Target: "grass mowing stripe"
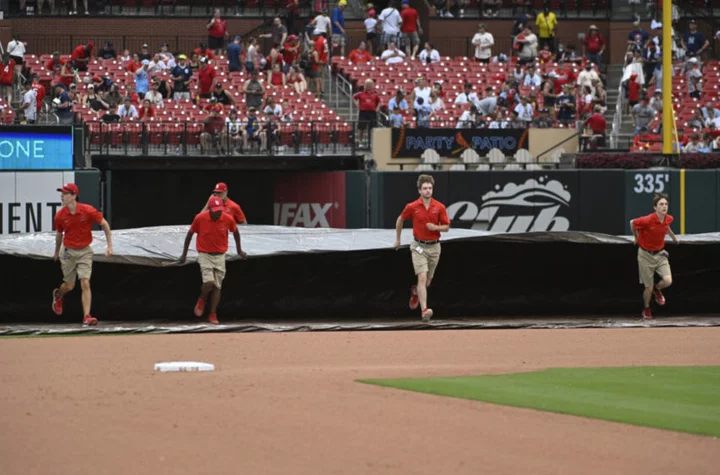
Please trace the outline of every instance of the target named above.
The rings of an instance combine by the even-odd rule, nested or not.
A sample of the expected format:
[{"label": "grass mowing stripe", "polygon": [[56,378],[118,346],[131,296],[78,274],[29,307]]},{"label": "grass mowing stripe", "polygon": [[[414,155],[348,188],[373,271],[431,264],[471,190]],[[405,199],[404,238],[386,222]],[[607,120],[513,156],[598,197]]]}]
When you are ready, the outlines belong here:
[{"label": "grass mowing stripe", "polygon": [[360,380],[362,382],[409,390],[507,405],[596,418],[633,424],[700,434],[720,436],[720,366],[706,367],[640,367],[618,368],[559,368],[535,372],[498,375],[380,380]]}]

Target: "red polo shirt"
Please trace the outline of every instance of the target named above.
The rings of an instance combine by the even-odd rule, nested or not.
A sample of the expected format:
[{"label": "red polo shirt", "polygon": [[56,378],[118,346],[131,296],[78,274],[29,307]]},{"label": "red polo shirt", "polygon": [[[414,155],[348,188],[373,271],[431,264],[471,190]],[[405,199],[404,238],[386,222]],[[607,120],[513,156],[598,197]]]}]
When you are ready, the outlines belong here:
[{"label": "red polo shirt", "polygon": [[371,61],[373,57],[367,50],[361,51],[358,49],[354,49],[349,53],[348,58],[353,64],[362,64],[367,63]]},{"label": "red polo shirt", "polygon": [[67,206],[62,207],[57,213],[54,219],[54,226],[56,231],[64,234],[63,243],[66,248],[79,249],[89,246],[92,241],[92,229],[93,223],[101,223],[103,219],[102,213],[89,205],[77,202],[75,214],[70,212]]},{"label": "red polo shirt", "polygon": [[600,34],[596,35],[598,36],[593,36],[587,35],[584,41],[584,45],[586,48],[587,53],[592,54],[597,54],[602,49],[605,44],[604,37]]},{"label": "red polo shirt", "polygon": [[425,241],[434,241],[440,239],[440,231],[430,231],[426,226],[429,222],[438,225],[449,225],[450,223],[445,206],[435,199],[431,199],[429,207],[425,207],[421,197],[417,200],[407,204],[401,216],[405,220],[412,220],[413,224],[413,234],[415,238]]},{"label": "red polo shirt", "polygon": [[196,245],[197,251],[207,253],[226,253],[228,249],[228,232],[235,232],[237,228],[235,221],[229,214],[223,212],[217,221],[213,221],[209,210],[199,214],[195,217],[189,231],[198,234]]},{"label": "red polo shirt", "polygon": [[216,72],[213,66],[208,65],[208,66],[199,69],[198,74],[200,89],[200,94],[208,94],[211,92],[213,81],[216,76]]},{"label": "red polo shirt", "polygon": [[362,91],[357,93],[353,97],[353,99],[358,101],[359,105],[359,110],[367,112],[375,112],[377,108],[380,103],[380,98],[377,93],[373,92]]},{"label": "red polo shirt", "polygon": [[418,11],[412,7],[408,7],[401,10],[400,15],[402,20],[401,33],[411,33],[417,31],[417,21],[419,17]]},{"label": "red polo shirt", "polygon": [[600,133],[604,134],[606,132],[607,124],[602,114],[598,113],[595,113],[585,120],[584,125],[589,125],[594,133]]},{"label": "red polo shirt", "polygon": [[224,38],[227,30],[226,20],[219,19],[214,21],[214,22],[208,29],[208,35],[215,38]]},{"label": "red polo shirt", "polygon": [[89,52],[85,50],[85,45],[78,45],[73,51],[71,55],[71,60],[81,59],[85,59],[89,57]]},{"label": "red polo shirt", "polygon": [[671,215],[667,214],[662,224],[658,218],[657,213],[654,212],[649,215],[634,219],[633,222],[634,227],[639,230],[637,241],[641,248],[650,251],[655,251],[662,250],[664,246],[665,237],[671,224],[673,223],[674,219]]},{"label": "red polo shirt", "polygon": [[246,222],[246,218],[240,206],[229,198],[225,200],[225,213],[229,214],[234,219],[237,224],[241,223]]}]

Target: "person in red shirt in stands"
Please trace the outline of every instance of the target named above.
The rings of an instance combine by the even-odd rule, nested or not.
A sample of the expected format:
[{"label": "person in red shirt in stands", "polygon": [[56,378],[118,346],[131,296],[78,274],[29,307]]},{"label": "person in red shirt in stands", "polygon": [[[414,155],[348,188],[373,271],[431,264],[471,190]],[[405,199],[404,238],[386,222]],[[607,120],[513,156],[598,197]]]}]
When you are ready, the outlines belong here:
[{"label": "person in red shirt in stands", "polygon": [[225,129],[225,118],[219,114],[223,111],[223,107],[221,104],[213,103],[210,108],[210,113],[204,120],[204,130],[200,135],[202,152],[207,154],[212,148],[214,143],[219,140],[220,134]]},{"label": "person in red shirt in stands", "polygon": [[194,49],[193,52],[197,54],[199,58],[205,57],[209,60],[213,60],[215,59],[215,55],[213,53],[208,47],[206,43],[200,43],[198,48]]},{"label": "person in red shirt in stands", "polygon": [[224,183],[221,182],[216,184],[212,194],[206,204],[201,211],[201,213],[207,210],[209,205],[210,200],[214,197],[220,198],[223,202],[225,207],[224,212],[232,216],[237,224],[248,224],[244,213],[239,205],[228,197],[228,186]]},{"label": "person in red shirt in stands", "polygon": [[7,103],[10,104],[12,100],[12,89],[14,73],[16,63],[14,59],[10,58],[9,53],[4,53],[2,62],[0,64],[0,97],[4,97]]},{"label": "person in red shirt in stands", "polygon": [[317,97],[322,98],[324,90],[323,82],[328,56],[328,47],[325,33],[321,33],[317,30],[313,30],[314,44],[312,52],[312,66],[308,73],[311,78],[314,78],[315,86],[315,93]]},{"label": "person in red shirt in stands", "polygon": [[228,36],[226,21],[221,18],[221,13],[219,9],[215,9],[214,16],[206,26],[208,33],[208,44],[210,49],[213,50],[214,55],[219,56],[225,49],[225,40]]},{"label": "person in red shirt in stands", "polygon": [[143,66],[142,65],[139,55],[136,53],[132,55],[132,57],[131,61],[127,63],[126,70],[129,72],[133,74],[139,69]]},{"label": "person in red shirt in stands", "polygon": [[422,28],[419,21],[419,15],[417,10],[410,6],[409,0],[402,0],[400,15],[402,20],[401,30],[402,40],[405,45],[406,51],[406,55],[412,59],[415,59],[420,45],[420,35],[422,35]]},{"label": "person in red shirt in stands", "polygon": [[85,45],[80,45],[75,48],[71,56],[71,60],[73,64],[74,68],[80,71],[86,71],[89,61],[93,59],[94,49],[94,42],[89,42]]},{"label": "person in red shirt in stands", "polygon": [[644,151],[648,149],[655,143],[661,143],[663,138],[659,135],[651,133],[648,127],[642,127],[639,134],[634,138],[633,143],[633,147],[640,151]]},{"label": "person in red shirt in stands", "polygon": [[372,61],[373,57],[370,53],[366,48],[366,43],[363,41],[361,41],[357,48],[352,50],[349,54],[348,58],[353,64],[358,65],[367,63]]},{"label": "person in red shirt in stands", "polygon": [[54,52],[51,57],[45,64],[45,69],[48,71],[53,72],[55,69],[55,65],[57,64],[61,65],[65,64],[65,60],[61,58],[61,56],[59,52]]},{"label": "person in red shirt in stands", "polygon": [[60,187],[62,207],[57,213],[54,219],[54,229],[56,230],[55,251],[52,258],[55,262],[60,259],[63,276],[63,282],[61,286],[53,291],[53,298],[52,309],[57,315],[61,315],[63,310],[63,299],[65,295],[74,289],[76,279],[80,280],[82,292],[83,325],[97,325],[98,320],[90,315],[92,298],[90,283],[92,268],[93,251],[90,245],[93,239],[91,231],[94,223],[98,223],[105,233],[107,247],[104,255],[109,256],[113,255],[112,239],[110,226],[101,213],[92,206],[78,202],[79,188],[73,182]]},{"label": "person in red shirt in stands", "polygon": [[223,211],[225,207],[222,200],[218,197],[212,197],[208,204],[208,210],[200,213],[195,217],[186,236],[183,251],[179,261],[182,265],[186,261],[188,250],[194,234],[198,234],[196,245],[198,256],[198,263],[201,270],[202,282],[201,293],[194,308],[194,314],[198,317],[202,317],[208,297],[210,300],[210,313],[207,320],[213,324],[219,324],[217,316],[217,308],[220,301],[222,284],[226,271],[225,255],[228,250],[228,232],[232,232],[236,245],[237,255],[244,260],[248,255],[242,250],[239,232],[235,220],[228,214]]},{"label": "person in red shirt in stands", "polygon": [[433,310],[427,307],[427,289],[431,283],[439,261],[441,251],[440,240],[440,232],[448,232],[450,223],[445,206],[438,201],[432,198],[434,185],[434,180],[432,175],[419,175],[417,183],[418,192],[420,196],[418,200],[408,203],[396,222],[396,240],[393,247],[398,250],[401,245],[401,234],[405,220],[412,220],[413,240],[410,246],[410,250],[414,269],[417,276],[417,284],[411,288],[410,308],[415,309],[420,305],[422,321],[428,322],[433,315]]},{"label": "person in red shirt in stands", "polygon": [[364,84],[364,90],[357,93],[353,96],[353,102],[359,111],[358,118],[358,138],[361,143],[363,139],[364,131],[368,129],[369,141],[371,132],[377,122],[377,114],[382,104],[380,97],[373,89],[374,84],[372,79],[367,79]]},{"label": "person in red shirt in stands", "polygon": [[630,111],[636,105],[637,105],[640,100],[641,84],[637,80],[638,74],[632,74],[626,84],[627,91],[627,95]]},{"label": "person in red shirt in stands", "polygon": [[[672,276],[667,253],[665,249],[665,236],[669,235],[675,244],[679,244],[679,240],[670,227],[674,220],[673,216],[668,214],[669,199],[666,195],[658,194],[653,197],[654,212],[648,215],[630,221],[630,227],[634,237],[633,243],[638,245],[638,260],[640,283],[644,285],[643,299],[644,305],[642,317],[646,319],[653,318],[650,306],[652,294],[654,294],[656,303],[661,306],[665,304],[665,298],[661,290],[668,287],[672,284]],[[662,278],[658,283],[654,285],[654,277],[656,273]]]},{"label": "person in red shirt in stands", "polygon": [[201,60],[200,67],[198,71],[199,97],[206,99],[210,98],[214,80],[217,74],[214,66],[209,65],[207,58]]},{"label": "person in red shirt in stands", "polygon": [[589,127],[592,132],[594,144],[601,147],[605,146],[606,131],[607,125],[606,121],[602,113],[602,106],[596,105],[594,109],[594,113],[584,121],[583,126],[585,127]]},{"label": "person in red shirt in stands", "polygon": [[603,36],[599,33],[599,29],[595,25],[591,25],[583,43],[584,54],[589,62],[596,64],[599,71],[602,67],[603,63],[603,59],[602,57],[606,46],[606,42]]},{"label": "person in red shirt in stands", "polygon": [[141,120],[148,120],[155,117],[155,109],[149,100],[145,99],[142,104],[138,111],[138,118]]},{"label": "person in red shirt in stands", "polygon": [[38,114],[41,110],[43,105],[43,102],[46,96],[46,91],[45,86],[40,83],[39,74],[32,74],[32,87],[35,91],[37,95],[37,110]]},{"label": "person in red shirt in stands", "polygon": [[282,53],[285,67],[284,68],[284,72],[288,72],[290,67],[296,66],[299,60],[300,48],[298,38],[296,35],[289,35],[286,40],[285,44],[283,45],[283,49]]}]

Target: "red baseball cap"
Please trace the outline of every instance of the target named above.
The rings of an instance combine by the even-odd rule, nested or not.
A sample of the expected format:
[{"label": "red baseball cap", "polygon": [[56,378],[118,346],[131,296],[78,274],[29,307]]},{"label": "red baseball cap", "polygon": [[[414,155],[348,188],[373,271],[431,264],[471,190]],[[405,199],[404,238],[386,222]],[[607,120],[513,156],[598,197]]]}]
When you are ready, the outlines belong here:
[{"label": "red baseball cap", "polygon": [[221,182],[219,183],[217,183],[215,187],[213,192],[217,193],[222,192],[227,192],[228,190],[228,188],[226,184]]},{"label": "red baseball cap", "polygon": [[220,198],[216,197],[212,197],[209,202],[209,209],[214,212],[224,210],[224,204],[222,200]]},{"label": "red baseball cap", "polygon": [[74,195],[79,195],[79,188],[73,183],[69,183],[56,190],[59,191],[66,193],[70,193]]}]

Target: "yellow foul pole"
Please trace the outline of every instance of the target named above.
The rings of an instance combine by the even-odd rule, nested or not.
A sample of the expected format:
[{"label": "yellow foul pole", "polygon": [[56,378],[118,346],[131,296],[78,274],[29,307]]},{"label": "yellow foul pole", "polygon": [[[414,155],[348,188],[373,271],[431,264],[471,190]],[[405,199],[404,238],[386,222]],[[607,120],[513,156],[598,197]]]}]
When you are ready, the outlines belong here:
[{"label": "yellow foul pole", "polygon": [[672,103],[672,0],[663,0],[663,12],[662,25],[663,29],[662,44],[662,67],[663,115],[662,122],[663,126],[663,154],[668,155],[673,153],[673,141],[672,136],[674,127]]}]

